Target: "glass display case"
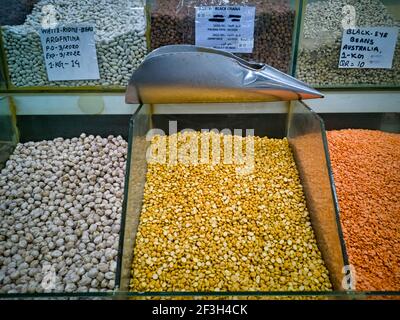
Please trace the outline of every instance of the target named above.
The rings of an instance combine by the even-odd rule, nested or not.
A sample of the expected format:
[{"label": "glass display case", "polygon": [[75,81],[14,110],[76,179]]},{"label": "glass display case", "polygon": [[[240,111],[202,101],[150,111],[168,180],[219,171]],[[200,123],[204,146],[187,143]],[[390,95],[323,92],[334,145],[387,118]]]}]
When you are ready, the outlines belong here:
[{"label": "glass display case", "polygon": [[[316,114],[301,102],[292,102],[287,112],[282,109],[272,112],[270,103],[246,104],[217,104],[201,114],[190,113],[190,105],[167,106],[160,112],[162,106],[150,105],[132,106],[126,105],[118,99],[110,99],[102,95],[77,95],[73,97],[35,94],[35,98],[18,95],[1,98],[1,132],[2,138],[1,159],[10,160],[5,169],[0,172],[1,227],[0,234],[0,298],[20,298],[24,297],[98,299],[133,299],[166,298],[201,299],[209,297],[220,299],[339,299],[399,298],[399,291],[345,291],[342,286],[348,272],[342,268],[349,263],[346,253],[349,245],[342,236],[339,215],[340,209],[331,167],[324,123]],[[315,291],[211,290],[207,291],[185,290],[135,290],[130,286],[132,279],[131,269],[136,252],[136,240],[144,235],[139,227],[143,222],[143,197],[149,170],[147,158],[150,143],[148,130],[158,128],[168,133],[170,121],[177,121],[177,131],[187,128],[196,130],[207,129],[254,129],[256,136],[280,140],[286,137],[298,172],[317,245],[329,274],[332,291]],[[360,128],[396,132],[400,131],[399,114],[323,114],[327,129]],[[54,234],[56,228],[62,228],[66,233],[76,225],[74,219],[84,219],[82,234]],[[73,243],[78,249],[87,251],[87,261],[79,261],[75,251],[69,247]],[[47,249],[37,249],[36,238],[48,241]],[[13,105],[17,107],[17,126],[19,130],[19,143],[13,115]],[[31,222],[24,219],[26,210],[30,210]],[[97,200],[103,187],[106,199]],[[115,179],[111,188],[106,182],[110,179]],[[118,209],[108,209],[108,201]],[[25,189],[20,193],[18,189],[22,182]],[[104,160],[97,165],[95,157]],[[20,174],[14,175],[14,170],[21,170]],[[79,195],[90,197],[84,201]],[[54,184],[51,191],[45,187]],[[104,148],[108,148],[107,159]],[[2,145],[11,146],[7,150]],[[265,260],[264,266],[271,264]],[[53,168],[49,172],[49,163]],[[120,146],[112,149],[119,142]]]},{"label": "glass display case", "polygon": [[[246,290],[239,286],[237,290],[196,289],[190,280],[185,288],[175,289],[169,286],[167,290],[154,289],[154,280],[161,279],[168,283],[168,274],[175,272],[174,268],[168,269],[167,273],[161,272],[157,273],[158,268],[163,269],[163,264],[150,263],[147,270],[150,276],[147,280],[140,279],[140,290],[135,283],[135,275],[141,278],[141,271],[132,271],[137,263],[145,265],[149,262],[141,262],[140,257],[156,257],[149,253],[143,252],[142,241],[146,241],[146,248],[152,248],[155,240],[164,253],[174,248],[167,249],[162,238],[169,226],[161,227],[156,213],[154,213],[154,228],[152,232],[143,227],[148,219],[153,220],[146,214],[147,202],[143,205],[143,199],[150,197],[146,183],[150,179],[148,158],[150,142],[148,132],[157,128],[158,132],[168,132],[171,122],[177,121],[177,130],[188,128],[195,130],[216,129],[220,131],[239,129],[255,129],[255,135],[273,138],[286,138],[291,146],[304,190],[311,222],[318,246],[328,270],[333,292],[328,289],[326,297],[347,294],[342,287],[342,271],[347,262],[347,258],[338,220],[338,213],[332,178],[326,151],[326,140],[323,124],[318,116],[301,102],[292,102],[288,114],[261,114],[253,115],[235,114],[199,115],[195,116],[190,114],[178,115],[173,114],[153,115],[151,110],[155,106],[142,105],[131,120],[130,139],[129,146],[131,155],[129,168],[127,172],[126,203],[126,215],[122,223],[123,229],[121,236],[123,243],[120,259],[120,277],[119,288],[129,296],[205,296],[212,295],[233,296],[237,294],[243,296],[252,296],[256,291],[262,298],[279,295],[296,296],[304,294],[300,290],[311,291],[303,287],[299,290],[288,290],[284,292],[265,291],[255,288]],[[189,266],[184,266],[178,262],[177,268],[191,270],[184,276],[190,278],[196,274],[195,258],[197,249],[188,250],[194,258],[188,258]],[[319,295],[324,296],[324,292],[308,292],[304,295]],[[271,265],[266,256],[264,262],[260,262],[261,266]],[[163,254],[159,252],[157,261],[163,261]],[[269,110],[268,102],[260,109]],[[165,195],[176,199],[176,194]],[[146,239],[146,233],[153,236]],[[231,257],[226,257],[226,264]],[[225,241],[221,237],[221,245]],[[291,260],[287,256],[281,258]],[[195,234],[186,235],[190,238]],[[263,237],[263,233],[256,236]]]},{"label": "glass display case", "polygon": [[[89,294],[93,296],[100,295],[106,297],[113,294],[115,289],[119,237],[122,208],[129,122],[132,112],[126,105],[118,106],[118,97],[86,94],[80,95],[17,95],[1,99],[0,130],[0,225],[0,298],[10,297],[67,295],[84,296]],[[8,101],[13,102],[18,111],[15,118],[15,109],[10,114]],[[18,144],[15,126],[15,119],[19,134]],[[111,111],[109,99],[113,101]]]},{"label": "glass display case", "polygon": [[292,69],[294,43],[300,2],[296,0],[252,0],[248,1],[236,0],[225,1],[217,0],[205,0],[187,1],[175,0],[169,1],[157,0],[155,1],[148,1],[150,26],[150,44],[151,50],[167,45],[178,44],[191,44],[225,50],[235,53],[246,59],[266,63],[286,73],[291,73]]},{"label": "glass display case", "polygon": [[[396,195],[398,185],[395,174],[398,161],[398,136],[386,136],[370,141],[367,132],[349,131],[344,138],[330,130],[347,128],[378,129],[383,132],[400,132],[400,114],[324,114],[322,119],[302,101],[286,101],[291,99],[323,97],[318,92],[268,66],[247,62],[224,52],[189,46],[173,46],[160,49],[148,56],[148,63],[133,75],[126,95],[100,93],[61,94],[15,93],[0,98],[0,298],[55,297],[121,299],[181,298],[186,299],[204,299],[212,297],[223,299],[337,299],[400,298],[395,262],[396,218],[383,217],[394,210],[381,204],[388,199],[398,206]],[[354,194],[346,188],[346,177],[362,171],[361,167],[342,172],[338,171],[359,150],[369,150],[370,161],[379,164],[372,172],[357,177],[372,179],[367,185],[385,193],[382,199],[362,198],[370,189]],[[14,50],[7,54],[7,33],[34,22],[35,10],[49,10],[57,3],[59,9],[69,5],[59,0],[43,1],[31,3],[32,11],[21,26],[18,17],[3,28],[2,51],[6,56],[5,74],[10,89],[17,90],[10,72],[10,61],[26,61],[17,57]],[[358,230],[352,229],[349,207],[375,213],[379,205],[382,212],[369,217]],[[190,16],[195,19],[207,17],[182,1],[178,16],[185,12],[182,25],[191,28]],[[337,155],[336,149],[343,141],[357,144],[343,150],[352,152],[344,158]],[[240,20],[249,12],[236,2],[228,7],[242,12],[227,18]],[[384,140],[388,142],[389,157],[381,161]],[[133,106],[135,99],[162,99]],[[361,242],[369,261],[363,263],[359,248]],[[257,15],[259,3],[255,3],[255,31],[261,17]],[[374,228],[379,229],[375,238],[365,241]],[[183,60],[190,66],[190,71],[178,67]],[[18,39],[18,48],[22,50],[28,41]],[[158,17],[154,7],[149,7],[151,18]],[[212,19],[218,23],[226,16],[217,14]],[[244,56],[261,59],[255,51]],[[125,68],[117,56],[116,69]],[[213,15],[216,11],[228,6],[212,6]],[[25,73],[32,69],[26,68],[19,75],[29,80]],[[371,144],[382,148],[374,155]],[[50,88],[45,84],[23,88]],[[374,250],[385,242],[385,250]],[[211,59],[219,68],[215,74]],[[391,275],[379,280],[389,270]],[[211,10],[208,2],[202,9]],[[61,91],[69,87],[54,86]],[[357,273],[362,281],[357,284]]]},{"label": "glass display case", "polygon": [[2,15],[1,26],[3,44],[1,54],[5,58],[9,88],[14,90],[59,89],[66,90],[70,88],[107,90],[124,88],[127,83],[132,72],[140,64],[147,52],[146,27],[146,17],[143,0],[98,1],[88,0],[83,1],[47,0],[35,1],[19,0],[6,2],[1,8],[16,15]]},{"label": "glass display case", "polygon": [[326,126],[331,163],[335,182],[342,226],[350,263],[354,268],[357,289],[361,291],[385,291],[388,295],[391,291],[398,294],[400,289],[398,257],[400,252],[396,249],[399,236],[396,231],[399,219],[399,203],[397,195],[400,189],[398,165],[400,164],[400,155],[398,151],[400,146],[400,112],[390,113],[344,114],[323,114]]},{"label": "glass display case", "polygon": [[[304,0],[301,28],[299,35],[299,39],[295,77],[317,88],[400,87],[400,46],[398,29],[400,25],[400,6],[398,1],[389,0],[348,1],[342,0]],[[349,33],[352,29],[354,33]]]}]

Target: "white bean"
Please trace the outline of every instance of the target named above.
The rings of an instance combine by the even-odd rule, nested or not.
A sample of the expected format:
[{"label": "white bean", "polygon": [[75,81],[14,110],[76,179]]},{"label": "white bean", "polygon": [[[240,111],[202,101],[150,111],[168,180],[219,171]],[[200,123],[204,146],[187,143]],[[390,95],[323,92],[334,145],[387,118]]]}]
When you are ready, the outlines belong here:
[{"label": "white bean", "polygon": [[[121,201],[117,204],[108,201],[104,192],[106,181],[102,176],[102,172],[115,172],[124,177],[124,168],[119,165],[121,161],[126,162],[126,153],[121,153],[121,157],[115,160],[105,152],[103,156],[104,163],[98,165],[96,170],[91,169],[93,152],[103,153],[104,149],[127,148],[127,143],[121,137],[104,139],[82,134],[79,138],[67,139],[58,138],[51,141],[30,142],[17,145],[5,167],[0,173],[0,202],[4,208],[0,212],[0,233],[5,237],[0,239],[0,293],[47,292],[63,290],[67,292],[109,290],[115,285],[115,276],[117,252],[115,245],[119,237],[119,229],[112,226],[120,226]],[[107,195],[122,199],[124,183],[122,178],[118,183],[114,182]],[[54,286],[49,289],[42,286],[42,280],[54,276]],[[84,139],[89,146],[85,157],[82,161]],[[88,177],[91,171],[95,172],[93,184],[88,185]],[[74,181],[73,189],[64,186],[66,181]],[[20,176],[21,168],[29,173]],[[83,204],[79,201],[86,198],[90,201]],[[99,204],[94,205],[94,199],[100,199]],[[115,217],[109,216],[110,211],[116,213]],[[41,195],[35,200],[31,197]],[[88,190],[84,196],[82,190]],[[30,199],[35,201],[28,205]],[[79,166],[82,173],[79,177]]]}]

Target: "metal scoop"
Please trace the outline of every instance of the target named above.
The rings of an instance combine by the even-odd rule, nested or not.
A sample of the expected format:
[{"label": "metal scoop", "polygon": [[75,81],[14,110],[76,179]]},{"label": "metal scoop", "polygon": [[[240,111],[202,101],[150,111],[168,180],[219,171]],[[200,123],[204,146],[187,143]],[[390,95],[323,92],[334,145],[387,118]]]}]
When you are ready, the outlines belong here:
[{"label": "metal scoop", "polygon": [[322,94],[304,83],[265,64],[250,63],[232,54],[219,50],[189,45],[173,45],[159,48],[150,53],[131,77],[126,93],[126,103],[164,104],[173,103],[241,102],[283,101],[304,99],[323,98]]}]

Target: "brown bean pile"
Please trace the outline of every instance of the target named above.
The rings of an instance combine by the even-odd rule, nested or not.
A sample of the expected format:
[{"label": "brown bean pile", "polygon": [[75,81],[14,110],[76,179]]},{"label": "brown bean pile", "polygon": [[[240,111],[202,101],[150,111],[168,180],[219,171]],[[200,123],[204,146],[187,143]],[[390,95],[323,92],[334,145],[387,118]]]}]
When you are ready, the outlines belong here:
[{"label": "brown bean pile", "polygon": [[[284,72],[288,73],[290,69],[292,46],[292,37],[294,26],[295,16],[295,12],[286,1],[279,0],[253,0],[245,2],[238,0],[231,0],[228,5],[256,6],[256,12],[254,38],[254,48],[252,54],[237,54],[243,58],[253,60],[260,62],[266,63]],[[151,49],[153,50],[162,46],[174,44],[195,44],[195,6],[199,5],[206,6],[211,6],[221,4],[220,2],[213,0],[192,1],[190,6],[181,6],[182,0],[159,0],[152,8],[150,13],[151,25]]]},{"label": "brown bean pile", "polygon": [[350,262],[355,267],[356,275],[356,290],[374,290],[385,291],[400,290],[400,144],[400,134],[393,134],[380,131],[362,130],[353,130],[328,131],[329,149],[338,197],[342,224]]},{"label": "brown bean pile", "polygon": [[0,11],[0,25],[15,25],[22,24],[25,20],[26,16],[32,11],[33,5],[39,0],[1,0]]}]

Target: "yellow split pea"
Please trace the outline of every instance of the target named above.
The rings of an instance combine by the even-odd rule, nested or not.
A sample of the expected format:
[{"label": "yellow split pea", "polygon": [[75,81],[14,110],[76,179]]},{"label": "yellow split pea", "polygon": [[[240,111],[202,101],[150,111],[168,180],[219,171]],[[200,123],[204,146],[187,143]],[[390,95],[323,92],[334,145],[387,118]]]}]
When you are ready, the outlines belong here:
[{"label": "yellow split pea", "polygon": [[[130,290],[135,291],[314,291],[331,290],[328,273],[316,243],[294,159],[287,140],[254,137],[254,152],[246,148],[250,138],[235,138],[244,143],[242,150],[254,156],[254,169],[245,171],[236,170],[244,164],[234,163],[187,163],[149,162],[143,204],[135,245]],[[220,139],[220,155],[224,153],[223,134],[193,132],[175,135],[179,146],[190,137],[194,141]],[[159,143],[163,138],[169,152],[169,137],[157,137],[152,139],[152,144]],[[207,149],[212,150],[211,142]]]}]

